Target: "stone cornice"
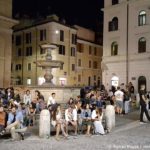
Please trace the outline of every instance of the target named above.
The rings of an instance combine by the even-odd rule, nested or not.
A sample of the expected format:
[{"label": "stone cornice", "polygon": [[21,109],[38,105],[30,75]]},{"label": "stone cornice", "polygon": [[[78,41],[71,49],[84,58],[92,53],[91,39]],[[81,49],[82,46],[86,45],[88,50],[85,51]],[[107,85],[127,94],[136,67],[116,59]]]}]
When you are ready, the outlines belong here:
[{"label": "stone cornice", "polygon": [[[127,62],[126,61],[126,56],[124,55],[122,56],[106,56],[108,57],[104,56],[103,55],[102,62],[106,64],[111,63]],[[129,62],[140,61],[150,61],[150,53],[148,52],[146,53],[134,55],[130,55],[128,56],[129,58]]]},{"label": "stone cornice", "polygon": [[11,28],[15,25],[19,23],[18,21],[7,17],[1,16],[0,17],[0,26],[4,25],[3,24],[7,26],[5,27]]}]

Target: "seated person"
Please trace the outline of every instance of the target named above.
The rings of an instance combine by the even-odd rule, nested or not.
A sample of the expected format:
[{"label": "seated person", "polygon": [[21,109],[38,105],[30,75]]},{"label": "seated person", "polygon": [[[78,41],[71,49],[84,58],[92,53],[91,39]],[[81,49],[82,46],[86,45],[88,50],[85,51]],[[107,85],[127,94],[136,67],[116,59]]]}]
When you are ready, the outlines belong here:
[{"label": "seated person", "polygon": [[95,133],[97,134],[101,134],[104,135],[105,134],[104,129],[102,124],[102,120],[103,116],[102,109],[101,108],[97,108],[93,110],[92,115],[92,119],[94,122]]},{"label": "seated person", "polygon": [[24,128],[23,125],[23,116],[22,112],[17,110],[17,106],[13,106],[10,113],[8,115],[7,127],[5,128],[7,132],[8,130],[11,134],[12,139],[15,140],[22,138],[23,141],[24,138],[22,132],[25,132],[27,128]]},{"label": "seated person", "polygon": [[85,125],[87,125],[87,130],[86,135],[90,135],[91,123],[92,125],[91,118],[91,110],[88,103],[87,105],[86,103],[86,106],[85,104],[81,113],[82,121],[82,126]]},{"label": "seated person", "polygon": [[56,105],[58,106],[51,108],[50,109],[51,119],[51,123],[56,129],[56,140],[59,140],[59,136],[60,130],[61,130],[65,138],[66,137],[67,139],[67,135],[64,129],[66,125],[64,118],[63,120],[62,117],[61,108],[59,104]]},{"label": "seated person", "polygon": [[73,125],[73,126],[75,130],[75,135],[77,135],[77,111],[74,104],[73,104],[69,106],[68,109],[65,110],[65,114],[66,128],[66,132],[68,135],[68,126],[69,124]]},{"label": "seated person", "polygon": [[2,105],[0,103],[0,135],[3,135],[5,131],[4,128],[5,130],[6,120],[6,112],[5,114],[4,109]]},{"label": "seated person", "polygon": [[33,103],[31,103],[28,108],[29,124],[31,126],[33,126],[35,123],[35,118],[36,108],[35,108]]}]

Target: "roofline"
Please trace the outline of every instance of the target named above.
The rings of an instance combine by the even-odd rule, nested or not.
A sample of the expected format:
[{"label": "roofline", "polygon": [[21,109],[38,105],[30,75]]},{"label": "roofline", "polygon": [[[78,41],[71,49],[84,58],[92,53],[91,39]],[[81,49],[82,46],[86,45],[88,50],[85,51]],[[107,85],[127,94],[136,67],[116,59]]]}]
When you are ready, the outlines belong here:
[{"label": "roofline", "polygon": [[72,26],[64,24],[58,21],[53,20],[49,21],[51,20],[44,20],[46,21],[42,21],[38,23],[36,23],[30,26],[21,28],[19,29],[14,29],[14,32],[20,31],[34,27],[41,25],[43,25],[47,23],[53,23],[51,22],[57,23],[64,26],[77,30],[78,30],[78,29]]},{"label": "roofline", "polygon": [[103,46],[95,42],[92,42],[92,41],[81,38],[77,37],[77,40],[79,40],[91,43],[99,46],[103,47]]}]

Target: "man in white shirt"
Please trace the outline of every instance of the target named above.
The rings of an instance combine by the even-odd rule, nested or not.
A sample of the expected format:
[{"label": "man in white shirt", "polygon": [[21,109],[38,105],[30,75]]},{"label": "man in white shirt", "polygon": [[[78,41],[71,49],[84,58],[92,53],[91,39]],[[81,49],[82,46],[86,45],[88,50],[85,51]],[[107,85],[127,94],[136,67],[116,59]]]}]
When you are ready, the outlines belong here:
[{"label": "man in white shirt", "polygon": [[124,94],[120,89],[120,87],[117,87],[117,90],[114,95],[115,95],[116,102],[117,112],[118,114],[122,114],[123,106],[123,102]]},{"label": "man in white shirt", "polygon": [[47,107],[50,105],[55,105],[56,104],[55,95],[57,94],[53,93],[52,93],[47,102]]}]

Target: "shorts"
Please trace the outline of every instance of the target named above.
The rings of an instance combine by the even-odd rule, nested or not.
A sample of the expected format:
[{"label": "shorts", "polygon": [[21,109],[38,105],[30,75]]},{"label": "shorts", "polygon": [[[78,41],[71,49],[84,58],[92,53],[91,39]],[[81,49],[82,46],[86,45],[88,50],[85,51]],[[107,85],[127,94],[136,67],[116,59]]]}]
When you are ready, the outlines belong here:
[{"label": "shorts", "polygon": [[83,119],[82,125],[91,125],[92,124],[91,120],[86,121],[84,120]]},{"label": "shorts", "polygon": [[116,100],[116,106],[123,109],[123,101],[120,101]]}]

